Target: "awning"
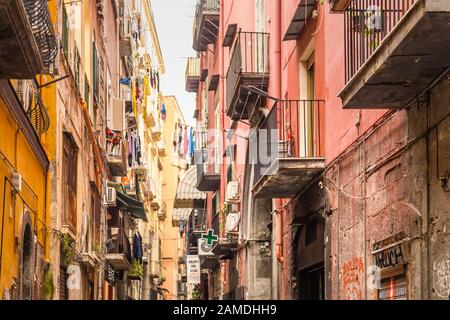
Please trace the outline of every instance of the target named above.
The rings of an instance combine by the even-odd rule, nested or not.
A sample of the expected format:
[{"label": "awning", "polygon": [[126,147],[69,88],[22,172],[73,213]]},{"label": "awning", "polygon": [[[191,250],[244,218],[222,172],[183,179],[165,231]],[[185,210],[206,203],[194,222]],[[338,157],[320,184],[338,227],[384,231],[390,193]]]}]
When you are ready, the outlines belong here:
[{"label": "awning", "polygon": [[187,221],[193,209],[191,208],[174,208],[172,218],[173,221]]},{"label": "awning", "polygon": [[193,208],[193,200],[198,200],[206,199],[206,193],[198,190],[197,187],[197,166],[194,165],[185,172],[180,178],[177,189],[174,206],[176,208]]},{"label": "awning", "polygon": [[119,191],[115,194],[117,194],[117,206],[122,210],[128,212],[136,218],[141,219],[144,221],[148,222],[147,215],[143,203],[131,197],[130,197]]}]

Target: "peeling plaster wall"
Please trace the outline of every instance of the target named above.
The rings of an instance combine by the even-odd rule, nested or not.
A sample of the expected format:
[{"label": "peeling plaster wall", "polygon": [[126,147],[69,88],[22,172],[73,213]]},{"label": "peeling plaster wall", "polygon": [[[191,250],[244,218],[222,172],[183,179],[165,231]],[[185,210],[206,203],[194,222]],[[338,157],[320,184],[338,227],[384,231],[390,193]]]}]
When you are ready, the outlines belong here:
[{"label": "peeling plaster wall", "polygon": [[407,291],[409,299],[448,299],[450,292],[450,192],[444,190],[440,178],[448,175],[450,171],[450,90],[448,76],[415,103],[405,109],[388,113],[377,129],[369,131],[327,168],[324,180],[328,195],[328,204],[332,213],[327,222],[326,231],[326,263],[327,299],[376,299],[379,291],[370,285],[370,267],[375,264],[372,252],[374,244],[401,232],[405,233],[410,253],[406,255],[407,269]]}]

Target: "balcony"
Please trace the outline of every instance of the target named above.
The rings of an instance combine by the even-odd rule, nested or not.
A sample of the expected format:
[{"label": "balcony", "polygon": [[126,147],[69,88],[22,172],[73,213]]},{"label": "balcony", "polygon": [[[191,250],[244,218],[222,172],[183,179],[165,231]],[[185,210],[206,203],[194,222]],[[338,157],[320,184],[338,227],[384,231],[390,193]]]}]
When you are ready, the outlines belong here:
[{"label": "balcony", "polygon": [[219,189],[220,185],[220,172],[215,160],[219,158],[219,149],[201,149],[195,151],[195,162],[197,166],[197,189],[200,191],[215,191]]},{"label": "balcony", "polygon": [[157,142],[157,148],[158,154],[160,157],[164,157],[166,154],[166,146],[164,141],[162,140],[161,140]]},{"label": "balcony", "polygon": [[197,92],[199,86],[200,78],[200,58],[194,57],[189,57],[187,60],[185,75],[185,90],[188,92]]},{"label": "balcony", "polygon": [[259,95],[251,92],[248,88],[255,88],[266,92],[269,81],[269,34],[265,33],[249,32],[238,32],[231,50],[231,54],[230,65],[226,77],[226,92],[227,114],[232,120],[246,120],[253,113],[256,103],[260,97]]},{"label": "balcony", "polygon": [[258,131],[257,141],[252,141],[250,155],[255,166],[255,183],[252,190],[254,198],[285,198],[295,196],[317,177],[325,169],[325,163],[323,149],[323,115],[324,101],[318,100],[285,100],[276,102],[262,126]]},{"label": "balcony", "polygon": [[42,101],[40,95],[39,90],[37,86],[35,81],[31,80],[10,80],[22,105],[36,133],[40,135],[48,131],[50,124],[50,119],[47,110]]},{"label": "balcony", "polygon": [[107,161],[108,167],[112,176],[116,176],[119,177],[127,175],[127,149],[124,140],[121,138],[113,138],[115,137],[109,138],[107,137],[106,149],[107,153]]},{"label": "balcony", "polygon": [[161,131],[161,125],[159,121],[159,119],[158,118],[155,124],[156,125],[151,128],[150,128],[152,139],[157,142],[158,141],[161,139],[162,132]]},{"label": "balcony", "polygon": [[345,76],[346,84],[340,95],[344,108],[398,108],[406,105],[427,89],[432,82],[450,66],[450,35],[448,21],[450,21],[450,1],[428,0],[384,0],[361,1],[351,0],[344,14],[345,42]]},{"label": "balcony", "polygon": [[0,78],[26,79],[30,79],[41,73],[49,73],[52,69],[57,52],[57,41],[54,32],[47,1],[43,0],[26,0],[22,1],[14,0],[0,0],[0,28],[1,32],[0,41]]},{"label": "balcony", "polygon": [[311,14],[313,10],[317,8],[317,0],[298,0],[298,6],[291,21],[284,37],[283,41],[294,40],[298,39],[301,33],[304,29],[308,19],[309,19]]},{"label": "balcony", "polygon": [[349,4],[351,0],[331,0],[329,1],[331,4],[331,9],[329,9],[333,12],[341,12],[345,11]]},{"label": "balcony", "polygon": [[120,42],[119,43],[119,52],[121,57],[130,57],[132,54],[133,49],[132,42],[133,41],[132,34],[132,18],[129,16],[124,16],[120,18],[119,31]]},{"label": "balcony", "polygon": [[207,211],[204,209],[193,209],[191,213],[187,222],[187,234],[188,250],[188,254],[198,254],[198,240],[201,236],[207,230],[206,223],[206,219]]},{"label": "balcony", "polygon": [[219,32],[219,27],[220,11],[219,0],[199,0],[197,4],[196,10],[194,30],[193,48],[197,51],[205,51],[208,44],[212,44],[216,42]]},{"label": "balcony", "polygon": [[112,239],[111,241],[112,245],[106,254],[106,259],[110,264],[113,267],[117,270],[129,270],[132,259],[131,256],[131,247],[130,242],[124,230],[120,228],[111,228],[111,230],[114,229],[118,231],[116,235],[112,235]]}]

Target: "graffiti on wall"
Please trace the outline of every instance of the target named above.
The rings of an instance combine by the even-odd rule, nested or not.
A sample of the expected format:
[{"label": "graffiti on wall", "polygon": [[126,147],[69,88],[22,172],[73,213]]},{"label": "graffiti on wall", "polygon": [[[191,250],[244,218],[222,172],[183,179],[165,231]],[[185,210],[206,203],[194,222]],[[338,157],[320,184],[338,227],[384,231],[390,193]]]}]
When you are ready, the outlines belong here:
[{"label": "graffiti on wall", "polygon": [[447,254],[442,256],[433,263],[433,268],[434,290],[435,294],[441,298],[447,299],[450,298],[450,255]]},{"label": "graffiti on wall", "polygon": [[362,258],[356,256],[344,263],[342,270],[343,279],[344,299],[347,300],[359,300],[363,298],[362,295],[360,280],[362,280],[364,275],[364,263]]}]

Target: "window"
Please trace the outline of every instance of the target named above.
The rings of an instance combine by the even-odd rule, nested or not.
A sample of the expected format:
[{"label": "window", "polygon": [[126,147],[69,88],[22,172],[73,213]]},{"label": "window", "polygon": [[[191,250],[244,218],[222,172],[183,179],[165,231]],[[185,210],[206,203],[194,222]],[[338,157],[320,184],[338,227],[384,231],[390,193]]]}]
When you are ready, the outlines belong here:
[{"label": "window", "polygon": [[312,51],[305,59],[300,62],[300,99],[305,101],[300,110],[300,123],[304,125],[300,126],[298,141],[300,142],[299,149],[300,157],[310,157],[314,155],[315,119],[314,109],[315,105],[314,98],[315,100],[315,56],[313,48]]},{"label": "window", "polygon": [[62,179],[63,187],[63,214],[62,218],[63,224],[68,225],[73,228],[73,231],[76,232],[77,222],[76,197],[77,189],[77,159],[78,149],[71,134],[66,132],[64,133],[63,146],[63,165]]},{"label": "window", "polygon": [[379,300],[407,300],[407,286],[406,275],[407,274],[403,273],[398,275],[385,278],[381,280],[381,287],[379,291],[378,296]]}]

